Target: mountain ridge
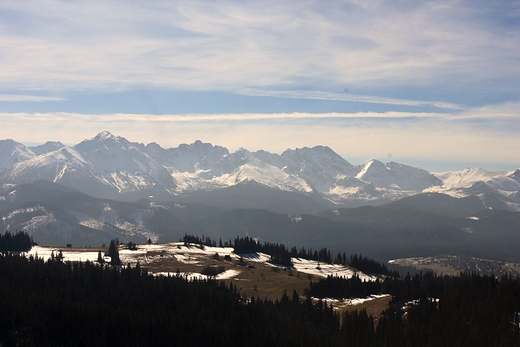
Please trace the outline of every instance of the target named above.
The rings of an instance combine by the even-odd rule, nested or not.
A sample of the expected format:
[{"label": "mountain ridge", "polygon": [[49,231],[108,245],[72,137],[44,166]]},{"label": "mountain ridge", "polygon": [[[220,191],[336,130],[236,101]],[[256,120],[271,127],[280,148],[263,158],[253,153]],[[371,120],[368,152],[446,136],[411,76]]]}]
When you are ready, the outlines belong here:
[{"label": "mountain ridge", "polygon": [[[502,201],[505,209],[520,211],[520,178],[519,170],[508,172],[469,168],[464,170],[434,174],[422,169],[395,162],[384,163],[373,159],[363,165],[353,165],[326,146],[320,146],[288,149],[280,155],[260,150],[252,153],[243,148],[231,153],[226,148],[197,140],[191,144],[182,144],[175,148],[164,149],[155,142],[144,145],[104,131],[71,147],[55,142],[48,142],[42,146],[29,147],[11,140],[0,140],[0,184],[6,186],[33,182],[43,179],[53,182],[60,183],[96,197],[127,201],[151,197],[164,200],[182,196],[200,196],[200,202],[204,202],[204,193],[216,191],[252,181],[269,188],[306,195],[339,207],[353,207],[365,205],[378,205],[423,193],[440,193],[460,198],[474,196]],[[269,206],[254,206],[264,208]]]},{"label": "mountain ridge", "polygon": [[[318,205],[306,195],[269,188],[254,182],[243,183],[203,196],[207,205],[199,204],[197,197],[180,197],[176,200],[161,202],[146,199],[130,202],[96,198],[60,184],[46,181],[18,185],[0,192],[0,226],[5,230],[24,230],[42,245],[65,245],[98,246],[116,238],[123,242],[146,242],[149,238],[158,242],[178,241],[185,233],[210,236],[213,240],[226,240],[241,236],[249,236],[261,240],[269,240],[291,247],[295,245],[310,247],[320,244],[332,250],[366,254],[381,260],[443,254],[455,254],[508,261],[520,262],[517,250],[520,243],[520,213],[487,207],[479,197],[456,198],[440,193],[424,193],[379,206],[366,206],[354,208],[330,208],[335,205]],[[256,208],[256,200],[276,201],[275,207],[278,211]],[[299,210],[314,209],[312,214],[287,213]]]}]

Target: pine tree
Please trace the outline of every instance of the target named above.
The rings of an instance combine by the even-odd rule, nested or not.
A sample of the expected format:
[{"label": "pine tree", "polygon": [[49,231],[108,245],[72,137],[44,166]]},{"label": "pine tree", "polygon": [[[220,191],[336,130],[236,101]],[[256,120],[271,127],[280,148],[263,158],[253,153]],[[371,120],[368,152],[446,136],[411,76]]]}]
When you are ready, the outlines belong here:
[{"label": "pine tree", "polygon": [[101,251],[98,251],[98,255],[97,260],[98,263],[103,264],[105,263],[104,259],[101,254]]},{"label": "pine tree", "polygon": [[118,242],[115,240],[111,240],[107,253],[107,254],[111,259],[111,264],[114,265],[121,265],[121,260],[120,262],[119,254],[116,242]]}]

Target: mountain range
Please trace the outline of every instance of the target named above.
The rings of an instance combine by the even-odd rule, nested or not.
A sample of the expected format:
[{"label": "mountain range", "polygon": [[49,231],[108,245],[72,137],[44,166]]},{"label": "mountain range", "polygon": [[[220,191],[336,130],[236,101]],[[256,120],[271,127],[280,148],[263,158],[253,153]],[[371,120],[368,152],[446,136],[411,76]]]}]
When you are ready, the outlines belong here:
[{"label": "mountain range", "polygon": [[250,152],[243,148],[231,153],[226,148],[198,141],[167,150],[155,143],[145,145],[103,132],[72,147],[58,142],[48,142],[38,147],[29,147],[11,140],[0,141],[0,203],[1,227],[12,230],[21,229],[31,232],[36,242],[47,245],[99,245],[117,237],[122,241],[144,242],[150,238],[154,241],[177,241],[186,233],[225,239],[249,235],[262,240],[314,248],[325,246],[337,251],[360,252],[382,260],[400,257],[460,254],[520,262],[517,251],[520,241],[520,170],[503,172],[472,168],[453,172],[435,173],[395,162],[385,163],[372,160],[363,165],[353,165],[327,147],[288,149],[280,155],[262,151]]},{"label": "mountain range", "polygon": [[[286,193],[291,193],[291,200],[298,196],[303,205],[301,209],[287,212],[302,213],[319,211],[329,207],[354,207],[366,205],[378,205],[421,193],[443,193],[455,197],[478,196],[483,200],[492,196],[509,210],[520,210],[520,170],[505,172],[471,168],[459,171],[434,174],[422,169],[393,162],[388,163],[372,160],[363,165],[353,165],[325,145],[308,148],[288,149],[280,155],[262,151],[250,152],[243,148],[231,153],[226,148],[199,141],[174,148],[165,149],[155,143],[143,144],[129,141],[124,138],[103,132],[92,138],[70,147],[58,142],[48,142],[38,147],[29,147],[11,140],[0,140],[0,183],[5,188],[14,185],[44,180],[67,186],[94,197],[125,201],[130,201],[151,197],[155,200],[179,199],[194,202],[206,201],[206,193],[244,186],[253,190],[278,191],[280,197]],[[254,207],[280,211],[277,207],[271,208],[261,200]]]}]

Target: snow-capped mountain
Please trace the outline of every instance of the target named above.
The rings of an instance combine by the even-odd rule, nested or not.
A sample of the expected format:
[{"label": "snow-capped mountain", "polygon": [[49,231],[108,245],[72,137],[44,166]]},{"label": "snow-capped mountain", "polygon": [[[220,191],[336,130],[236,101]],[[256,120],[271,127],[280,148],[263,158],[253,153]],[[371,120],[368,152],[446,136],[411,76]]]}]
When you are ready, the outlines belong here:
[{"label": "snow-capped mountain", "polygon": [[35,152],[26,146],[20,143],[14,141],[10,139],[5,140],[0,140],[0,168],[4,168],[10,166],[19,162],[27,160],[32,158],[36,156]]},{"label": "snow-capped mountain", "polygon": [[393,162],[386,164],[376,160],[372,160],[367,163],[357,175],[356,178],[366,182],[370,182],[374,185],[381,188],[393,189],[411,191],[421,191],[428,188],[442,185],[443,182],[432,174],[422,169],[409,166]]},{"label": "snow-capped mountain", "polygon": [[47,141],[46,143],[38,146],[29,147],[36,155],[40,155],[48,153],[54,151],[58,150],[65,146],[64,144],[58,141]]},{"label": "snow-capped mountain", "polygon": [[156,143],[144,144],[132,142],[107,132],[103,132],[72,147],[54,141],[32,148],[11,140],[0,141],[0,184],[4,186],[46,180],[74,188],[91,196],[123,200],[133,200],[153,196],[157,199],[166,200],[170,198],[195,194],[204,202],[204,192],[216,191],[255,182],[255,193],[262,187],[292,194],[296,193],[316,200],[319,206],[345,206],[376,205],[425,192],[445,193],[455,197],[478,196],[489,200],[490,196],[501,201],[511,210],[520,210],[520,171],[507,172],[489,171],[481,169],[468,169],[456,172],[433,174],[422,169],[393,162],[385,164],[374,159],[363,165],[352,165],[328,147],[318,146],[311,148],[288,149],[280,155],[261,150],[253,153],[241,148],[232,154],[224,147],[198,141],[191,144],[183,144],[176,148],[165,149]]},{"label": "snow-capped mountain", "polygon": [[337,175],[342,175],[351,177],[355,176],[357,170],[354,166],[338,155],[328,147],[322,146],[317,146],[312,148],[305,148],[293,150],[289,149],[282,153],[281,157],[285,166],[282,168],[285,172],[296,175],[304,179],[319,191],[324,192],[329,191]]},{"label": "snow-capped mountain", "polygon": [[153,158],[144,152],[144,148],[141,144],[133,143],[121,137],[117,137],[107,132],[102,132],[92,139],[83,141],[73,147],[86,161],[92,165],[92,173],[110,186],[115,188],[120,193],[125,194],[143,191],[163,190],[170,191],[175,188],[175,182],[167,169]]},{"label": "snow-capped mountain", "polygon": [[519,169],[512,172],[493,171],[477,168],[468,168],[463,170],[437,174],[437,177],[444,183],[440,186],[431,187],[424,190],[427,192],[437,192],[447,194],[456,197],[478,196],[484,199],[486,194],[505,198],[504,203],[512,210],[520,210],[520,190]]},{"label": "snow-capped mountain", "polygon": [[209,170],[221,160],[225,156],[229,155],[229,151],[225,148],[220,146],[214,146],[208,143],[202,143],[199,139],[190,145],[182,144],[176,148],[164,149],[156,143],[151,143],[146,146],[145,150],[148,155],[154,158],[165,167],[171,168],[176,171],[193,173],[202,170]]},{"label": "snow-capped mountain", "polygon": [[[0,176],[3,182],[20,184],[21,183],[29,183],[40,180],[47,180],[53,182],[59,182],[69,186],[79,185],[83,182],[88,183],[100,181],[93,173],[95,169],[93,165],[85,160],[77,151],[70,147],[63,147],[61,149],[15,163],[15,164],[0,170]],[[100,185],[104,182],[98,182]]]},{"label": "snow-capped mountain", "polygon": [[239,149],[239,150],[225,157],[209,170],[201,174],[205,178],[231,186],[241,182],[253,181],[267,186],[289,191],[298,191],[308,193],[312,192],[313,188],[303,179],[295,175],[288,174],[279,168],[264,161],[245,149]]}]

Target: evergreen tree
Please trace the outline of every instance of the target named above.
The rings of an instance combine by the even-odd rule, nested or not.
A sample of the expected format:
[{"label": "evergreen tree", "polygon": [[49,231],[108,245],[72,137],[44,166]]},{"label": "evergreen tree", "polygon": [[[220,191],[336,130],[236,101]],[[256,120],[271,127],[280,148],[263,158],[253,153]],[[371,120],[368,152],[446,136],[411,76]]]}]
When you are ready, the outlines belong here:
[{"label": "evergreen tree", "polygon": [[121,261],[120,261],[118,249],[117,242],[116,240],[111,240],[108,250],[106,254],[108,256],[111,258],[111,264],[115,266],[121,265]]},{"label": "evergreen tree", "polygon": [[98,255],[97,260],[98,263],[103,264],[105,263],[104,258],[102,256],[101,251],[98,251]]}]

